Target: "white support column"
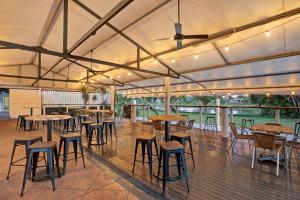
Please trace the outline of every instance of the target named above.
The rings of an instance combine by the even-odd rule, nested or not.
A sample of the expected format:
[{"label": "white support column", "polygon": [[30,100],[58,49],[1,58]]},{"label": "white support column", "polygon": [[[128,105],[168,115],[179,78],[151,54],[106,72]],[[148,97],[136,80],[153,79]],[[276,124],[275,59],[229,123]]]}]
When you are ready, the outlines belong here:
[{"label": "white support column", "polygon": [[230,108],[230,123],[233,123],[234,119],[233,118],[233,108]]},{"label": "white support column", "polygon": [[198,108],[200,109],[199,114],[199,127],[201,130],[202,126],[202,121],[203,123],[202,114],[202,107]]},{"label": "white support column", "polygon": [[228,137],[229,133],[228,132],[228,127],[229,129],[228,124],[228,109],[229,108],[225,107],[220,108],[222,109],[222,136],[224,137]]},{"label": "white support column", "polygon": [[280,109],[275,109],[275,123],[276,123],[280,124]]},{"label": "white support column", "polygon": [[131,106],[131,121],[132,123],[136,123],[136,106]]},{"label": "white support column", "polygon": [[113,85],[114,86],[110,86],[110,93],[111,107],[111,111],[113,112],[113,116],[114,116],[115,106],[115,92],[116,94],[115,90],[115,86]]},{"label": "white support column", "polygon": [[46,113],[46,108],[47,107],[43,106],[43,115],[47,114]]},{"label": "white support column", "polygon": [[171,78],[169,77],[165,77],[165,114],[170,114],[170,86]]},{"label": "white support column", "polygon": [[220,99],[221,98],[217,97],[216,102],[216,107],[217,105],[216,110],[216,119],[217,129],[219,132],[220,124],[220,106],[219,108],[220,104]]},{"label": "white support column", "polygon": [[69,112],[69,106],[67,104],[66,108],[66,112]]}]

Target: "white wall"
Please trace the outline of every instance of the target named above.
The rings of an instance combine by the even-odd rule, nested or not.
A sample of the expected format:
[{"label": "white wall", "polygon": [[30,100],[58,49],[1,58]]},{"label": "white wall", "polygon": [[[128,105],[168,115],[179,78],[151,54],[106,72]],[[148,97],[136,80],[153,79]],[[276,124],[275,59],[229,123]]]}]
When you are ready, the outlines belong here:
[{"label": "white wall", "polygon": [[10,105],[10,118],[15,118],[19,116],[17,115],[24,114],[30,114],[30,109],[28,108],[23,108],[26,107],[39,107],[33,109],[33,115],[40,115],[41,113],[41,92],[40,90],[14,89],[10,89],[9,93]]}]

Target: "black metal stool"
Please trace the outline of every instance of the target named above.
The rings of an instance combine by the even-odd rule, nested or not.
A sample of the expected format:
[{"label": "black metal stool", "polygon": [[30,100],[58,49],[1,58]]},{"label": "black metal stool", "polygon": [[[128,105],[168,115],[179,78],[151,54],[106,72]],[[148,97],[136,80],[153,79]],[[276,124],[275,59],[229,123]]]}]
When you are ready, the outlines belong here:
[{"label": "black metal stool", "polygon": [[[41,152],[48,154],[47,155],[47,165],[46,167],[49,174],[45,175],[51,177],[52,187],[53,191],[55,191],[55,187],[54,164],[54,159],[56,163],[56,167],[58,174],[59,178],[60,177],[59,166],[59,160],[57,152],[57,146],[55,141],[48,141],[46,142],[37,142],[33,144],[28,147],[29,154],[27,159],[26,166],[24,174],[23,182],[20,196],[23,196],[24,188],[25,190],[26,179],[32,179],[34,182],[39,154]],[[31,172],[31,168],[32,170],[32,176],[30,176]]]},{"label": "black metal stool", "polygon": [[254,119],[247,118],[243,118],[242,120],[241,129],[242,134],[246,128],[247,122],[248,122],[250,126],[248,127],[252,127],[254,124]]},{"label": "black metal stool", "polygon": [[171,140],[175,140],[179,142],[183,145],[183,146],[185,150],[185,144],[188,140],[190,148],[190,153],[189,153],[185,151],[186,154],[190,154],[192,159],[193,165],[194,168],[195,166],[194,157],[193,153],[193,149],[191,139],[192,134],[188,133],[187,133],[177,132],[179,133],[175,133],[171,135]]},{"label": "black metal stool", "polygon": [[20,129],[23,128],[24,128],[25,121],[25,117],[30,116],[28,115],[19,115],[17,119],[17,123],[16,128],[17,131],[19,126],[19,131],[20,133]]},{"label": "black metal stool", "polygon": [[[103,124],[101,123],[94,123],[96,124],[91,124],[90,127],[91,131],[89,135],[88,145],[90,146],[91,145],[95,145],[91,143],[93,142],[92,141],[94,130],[96,130],[96,137],[97,145],[100,145],[105,144],[103,140]],[[107,142],[108,134],[106,131],[106,144]]]},{"label": "black metal stool", "polygon": [[[73,144],[75,159],[76,163],[77,161],[77,153],[80,153],[82,158],[84,168],[85,168],[85,164],[84,157],[81,135],[82,134],[76,133],[72,133],[68,134],[63,134],[60,136],[59,153],[59,157],[61,154],[61,150],[63,143],[64,145],[63,163],[63,174],[65,174],[66,170],[66,164],[67,164],[69,145],[71,141]],[[77,148],[79,144],[80,152],[77,151]]]},{"label": "black metal stool", "polygon": [[[8,173],[6,179],[8,180],[12,165],[13,166],[26,166],[24,165],[20,165],[14,164],[24,159],[28,159],[28,147],[34,143],[36,142],[40,142],[42,141],[42,137],[38,136],[22,136],[24,137],[20,137],[16,139],[15,139],[12,153],[9,168]],[[19,145],[24,145],[25,147],[25,152],[26,156],[22,158],[15,161],[13,161],[15,152],[17,146],[21,146]]]},{"label": "black metal stool", "polygon": [[82,130],[84,126],[85,127],[86,133],[86,137],[88,138],[90,131],[90,125],[96,122],[88,120],[86,121],[81,122],[82,128],[81,126],[80,134],[82,134]]},{"label": "black metal stool", "polygon": [[[82,115],[79,115],[78,118],[78,124],[80,127],[79,126],[80,130],[81,131],[83,126],[82,123],[82,122],[87,121],[87,119],[88,115],[86,114]],[[77,129],[78,131],[78,126]]]},{"label": "black metal stool", "polygon": [[[63,133],[66,129],[66,132],[75,132],[76,126],[76,119],[77,118],[73,117],[72,118],[64,120],[64,124]],[[71,131],[69,131],[69,128],[71,128]]]},{"label": "black metal stool", "polygon": [[112,126],[114,129],[115,134],[117,134],[114,120],[104,120],[103,123],[104,128],[105,126],[106,135],[108,132],[108,126],[110,130],[110,134],[112,135]]},{"label": "black metal stool", "polygon": [[[181,175],[181,169],[182,171],[186,181],[186,186],[189,193],[189,188],[188,181],[186,164],[184,148],[182,144],[181,144],[177,141],[170,141],[168,142],[162,142],[160,148],[160,152],[158,169],[158,173],[157,180],[159,179],[160,175],[160,168],[163,167],[163,191],[162,193],[164,194],[166,183],[168,181],[175,181],[169,177],[169,159],[172,154],[175,154],[177,168],[178,170],[178,176],[180,179]],[[163,164],[163,166],[160,165]]]},{"label": "black metal stool", "polygon": [[205,120],[204,132],[210,128],[213,130],[217,131],[217,127],[218,129],[217,125],[216,120],[214,116],[207,116]]},{"label": "black metal stool", "polygon": [[[134,170],[136,161],[141,162],[144,164],[145,156],[146,153],[145,152],[147,146],[148,163],[149,165],[150,176],[152,176],[152,166],[153,162],[152,157],[152,145],[154,142],[156,153],[157,158],[158,156],[158,150],[156,140],[156,136],[154,135],[143,135],[136,138],[135,152],[134,159],[134,161],[133,166],[132,173],[134,173]],[[137,152],[139,143],[141,143],[142,147],[142,161],[137,160]]]}]

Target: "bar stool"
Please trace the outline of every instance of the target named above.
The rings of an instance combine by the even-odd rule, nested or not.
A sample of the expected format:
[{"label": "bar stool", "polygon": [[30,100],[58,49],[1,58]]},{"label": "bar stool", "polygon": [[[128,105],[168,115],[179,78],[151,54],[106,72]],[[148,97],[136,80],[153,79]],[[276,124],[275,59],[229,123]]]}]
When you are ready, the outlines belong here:
[{"label": "bar stool", "polygon": [[[88,121],[83,121],[82,123],[81,121],[82,127],[85,127],[86,133],[86,137],[88,138],[90,131],[90,125],[94,123],[94,121],[86,120]],[[81,127],[80,134],[82,133],[82,129]]]},{"label": "bar stool", "polygon": [[19,131],[20,133],[20,129],[23,128],[24,128],[25,118],[26,117],[30,115],[19,115],[17,121],[16,130],[17,130],[19,126]]},{"label": "bar stool", "polygon": [[217,131],[217,125],[216,120],[214,116],[207,116],[205,120],[204,132],[207,130],[211,129]]},{"label": "bar stool", "polygon": [[[16,139],[15,139],[13,148],[11,157],[10,162],[8,173],[6,179],[8,180],[12,165],[13,166],[26,166],[24,165],[20,165],[14,164],[24,159],[28,159],[28,147],[34,143],[37,142],[42,142],[42,137],[38,136],[22,136],[24,137],[20,137]],[[21,145],[25,146],[25,150],[26,156],[22,158],[15,161],[13,161],[15,152],[17,146],[21,146]]]},{"label": "bar stool", "polygon": [[[66,164],[67,164],[69,145],[71,141],[73,144],[75,159],[76,163],[77,161],[77,153],[81,154],[81,156],[83,163],[84,169],[85,167],[85,165],[84,156],[82,143],[81,134],[77,133],[71,133],[69,134],[62,134],[60,137],[59,152],[59,156],[61,156],[61,150],[63,143],[64,145],[63,164],[63,174],[65,174],[66,170]],[[77,147],[79,144],[80,152],[77,151]]]},{"label": "bar stool", "polygon": [[[177,168],[178,170],[178,178],[182,177],[181,176],[181,169],[185,178],[185,179],[188,192],[189,192],[189,188],[188,181],[186,163],[184,149],[183,145],[181,144],[177,141],[171,141],[167,142],[162,142],[160,146],[160,153],[159,158],[158,173],[157,180],[159,179],[160,175],[160,168],[163,167],[163,196],[164,194],[166,183],[168,181],[173,181],[178,179],[171,179],[169,176],[169,159],[172,154],[175,154]],[[160,165],[163,164],[163,166]]]},{"label": "bar stool", "polygon": [[[63,131],[67,130],[65,131],[67,132],[75,132],[76,124],[76,119],[77,118],[73,117],[72,118],[64,120],[64,126]],[[71,124],[71,127],[72,131],[69,131],[70,126]]]},{"label": "bar stool", "polygon": [[[53,191],[55,191],[55,187],[54,164],[54,159],[56,163],[56,169],[58,173],[59,178],[60,177],[59,166],[59,160],[57,152],[57,146],[55,141],[47,141],[45,142],[37,142],[33,144],[28,147],[29,154],[26,162],[26,166],[24,174],[23,182],[20,197],[21,195],[22,198],[25,187],[26,181],[28,179],[32,179],[34,182],[39,154],[41,152],[46,153],[47,155],[47,166],[44,166],[48,169],[46,171],[50,173],[45,176],[51,176],[52,187]],[[32,170],[32,176],[30,176],[31,172],[31,168]]]},{"label": "bar stool", "polygon": [[[95,145],[91,143],[92,141],[93,134],[95,129],[96,131],[96,137],[97,145],[100,145],[105,144],[103,140],[103,124],[101,123],[95,123],[90,125],[91,131],[89,135],[89,141],[88,145],[90,146],[91,145]],[[108,135],[107,131],[106,134],[106,142],[107,144]]]},{"label": "bar stool", "polygon": [[193,149],[191,139],[192,134],[188,133],[187,133],[177,132],[179,133],[175,133],[171,135],[171,140],[174,140],[180,142],[183,146],[185,150],[186,141],[187,142],[189,142],[190,149],[190,153],[189,153],[185,151],[185,153],[191,155],[192,160],[193,164],[193,167],[195,167],[194,157],[193,153]]},{"label": "bar stool", "polygon": [[[82,122],[83,122],[87,120],[88,115],[86,114],[82,114],[78,116],[78,124],[80,127],[80,132],[82,129],[82,125],[83,127]],[[77,128],[78,130],[78,127]]]},{"label": "bar stool", "polygon": [[254,124],[254,119],[246,118],[244,118],[243,117],[241,126],[242,130],[241,128],[242,133],[244,133],[244,129],[245,130],[247,126],[246,126],[248,121],[249,125],[249,127],[252,127]]},{"label": "bar stool", "polygon": [[115,136],[117,134],[114,120],[112,119],[110,120],[104,120],[103,123],[104,128],[105,126],[106,135],[108,132],[108,128],[109,126],[111,136],[112,134],[112,126],[114,128]]},{"label": "bar stool", "polygon": [[[152,166],[153,162],[152,157],[152,144],[154,144],[155,145],[156,155],[154,156],[158,157],[158,150],[156,140],[156,136],[152,135],[143,135],[136,138],[135,152],[134,159],[133,167],[132,172],[133,174],[134,172],[134,170],[136,161],[141,162],[142,162],[144,166],[145,154],[146,154],[145,152],[147,146],[148,163],[149,165],[150,176],[152,176]],[[137,160],[137,156],[138,146],[140,142],[142,146],[142,161]]]}]

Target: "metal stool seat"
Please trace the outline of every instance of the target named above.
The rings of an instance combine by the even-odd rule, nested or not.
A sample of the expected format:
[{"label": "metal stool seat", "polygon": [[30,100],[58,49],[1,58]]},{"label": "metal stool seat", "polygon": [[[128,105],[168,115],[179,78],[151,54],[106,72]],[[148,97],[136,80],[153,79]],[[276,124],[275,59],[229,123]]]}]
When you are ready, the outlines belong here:
[{"label": "metal stool seat", "polygon": [[218,129],[215,117],[213,116],[207,116],[205,120],[204,131],[205,132],[207,130],[211,129],[216,131],[217,133]]},{"label": "metal stool seat", "polygon": [[[42,141],[42,137],[38,136],[23,136],[15,139],[12,153],[9,168],[8,173],[6,179],[8,180],[12,165],[13,166],[24,166],[26,165],[22,165],[14,164],[20,161],[28,158],[28,147],[34,143],[36,142],[40,142]],[[22,158],[15,161],[13,161],[15,153],[16,147],[21,145],[24,145],[25,147],[25,154],[26,156]]]},{"label": "metal stool seat", "polygon": [[[54,159],[56,163],[56,169],[59,177],[60,177],[59,166],[59,158],[58,158],[56,142],[54,141],[47,141],[45,142],[37,142],[33,144],[28,147],[29,154],[26,162],[26,166],[24,174],[22,187],[20,196],[23,196],[23,193],[25,188],[26,180],[31,178],[34,182],[36,172],[39,154],[41,152],[46,153],[47,155],[47,165],[46,167],[49,174],[45,175],[51,177],[52,187],[53,191],[55,191],[55,185],[54,166]],[[31,172],[32,169],[32,174]]]},{"label": "metal stool seat", "polygon": [[[145,160],[146,149],[147,147],[148,162],[147,162],[149,165],[150,176],[152,176],[152,168],[153,162],[152,155],[153,157],[152,150],[152,144],[156,145],[155,146],[156,153],[155,156],[158,157],[158,150],[156,141],[156,137],[157,136],[148,134],[146,135],[138,136],[136,139],[135,152],[134,157],[134,161],[133,166],[132,173],[134,173],[134,170],[136,161],[141,162],[144,164],[145,163],[144,159]],[[138,146],[141,142],[142,148],[142,161],[138,160],[137,159],[138,155],[137,157]]]},{"label": "metal stool seat", "polygon": [[[64,145],[63,164],[63,174],[65,174],[66,170],[66,166],[68,159],[68,157],[69,145],[71,141],[73,144],[75,159],[76,163],[78,158],[77,155],[77,153],[81,154],[81,156],[83,163],[84,169],[85,167],[84,154],[83,150],[82,141],[82,135],[78,133],[72,133],[68,134],[63,134],[60,136],[59,153],[59,157],[61,154],[62,145]],[[77,151],[77,148],[79,144],[80,152]]]},{"label": "metal stool seat", "polygon": [[163,172],[162,176],[163,182],[163,192],[162,190],[163,195],[164,195],[166,183],[168,181],[173,181],[178,179],[171,179],[169,176],[169,159],[174,153],[176,160],[176,164],[178,172],[178,178],[181,178],[181,169],[185,178],[185,179],[188,192],[189,192],[189,188],[188,181],[186,163],[184,149],[183,145],[181,144],[177,141],[169,141],[167,142],[162,142],[160,146],[160,150],[159,161],[158,170],[157,181],[160,177],[160,168],[163,167]]},{"label": "metal stool seat", "polygon": [[192,144],[191,140],[192,134],[188,133],[187,133],[177,132],[179,133],[175,133],[171,135],[171,140],[174,140],[180,142],[183,146],[185,150],[185,144],[188,140],[189,144],[190,150],[190,153],[189,153],[185,151],[186,154],[190,154],[192,159],[193,165],[194,168],[195,166],[194,157]]}]

